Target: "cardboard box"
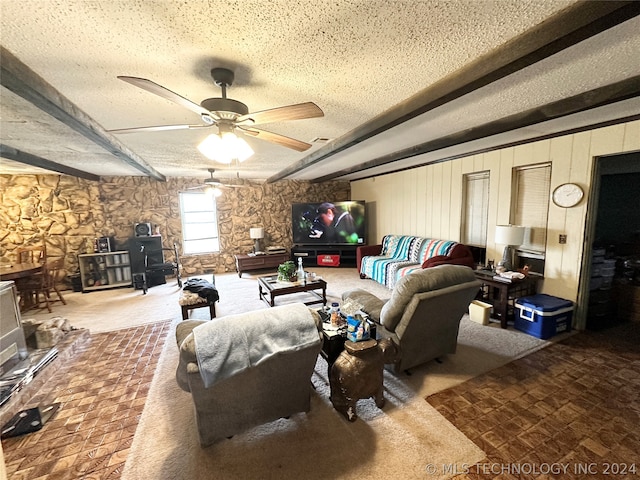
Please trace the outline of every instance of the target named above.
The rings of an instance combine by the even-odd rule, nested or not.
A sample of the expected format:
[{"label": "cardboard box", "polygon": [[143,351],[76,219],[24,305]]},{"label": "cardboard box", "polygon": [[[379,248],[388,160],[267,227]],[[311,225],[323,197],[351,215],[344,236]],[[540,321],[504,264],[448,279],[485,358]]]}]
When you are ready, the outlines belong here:
[{"label": "cardboard box", "polygon": [[541,339],[547,339],[559,333],[566,331],[570,331],[572,327],[572,318],[574,306],[571,301],[544,294],[539,294],[531,296],[518,298],[515,303],[516,313],[514,327],[519,330]]},{"label": "cardboard box", "polygon": [[338,267],[340,264],[340,255],[326,255],[322,254],[324,255],[318,255],[317,258],[317,265],[320,266],[327,266]]},{"label": "cardboard box", "polygon": [[474,300],[469,306],[469,314],[470,320],[483,325],[488,325],[489,323],[490,316],[492,305],[478,300]]}]

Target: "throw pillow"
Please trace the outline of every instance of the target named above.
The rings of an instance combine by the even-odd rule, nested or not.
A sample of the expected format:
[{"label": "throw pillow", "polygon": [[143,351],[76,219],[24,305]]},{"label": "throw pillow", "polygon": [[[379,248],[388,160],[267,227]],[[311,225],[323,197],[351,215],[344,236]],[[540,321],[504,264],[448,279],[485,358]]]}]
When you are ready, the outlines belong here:
[{"label": "throw pillow", "polygon": [[430,258],[424,261],[422,265],[423,269],[438,265],[451,259],[449,256],[443,255],[439,255]]}]

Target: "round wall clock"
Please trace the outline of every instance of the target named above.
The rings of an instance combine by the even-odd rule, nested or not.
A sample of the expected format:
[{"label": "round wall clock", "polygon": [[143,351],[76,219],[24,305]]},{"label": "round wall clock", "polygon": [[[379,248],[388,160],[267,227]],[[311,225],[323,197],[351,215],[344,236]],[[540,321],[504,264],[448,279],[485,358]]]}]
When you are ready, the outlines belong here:
[{"label": "round wall clock", "polygon": [[552,193],[552,199],[555,205],[566,208],[575,206],[580,202],[584,195],[583,189],[578,185],[574,183],[566,183],[558,186]]}]

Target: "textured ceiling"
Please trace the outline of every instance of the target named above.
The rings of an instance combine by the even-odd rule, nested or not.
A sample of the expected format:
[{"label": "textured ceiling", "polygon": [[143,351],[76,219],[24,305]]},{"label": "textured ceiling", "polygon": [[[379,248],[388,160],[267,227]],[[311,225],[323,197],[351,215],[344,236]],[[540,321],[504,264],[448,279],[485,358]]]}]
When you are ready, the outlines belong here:
[{"label": "textured ceiling", "polygon": [[[104,130],[151,125],[199,123],[197,114],[116,78],[120,74],[150,79],[196,103],[221,93],[210,77],[210,68],[222,66],[235,71],[235,82],[226,93],[255,111],[312,100],[323,109],[325,117],[263,125],[265,129],[311,143],[315,138],[337,140],[515,38],[576,2],[572,1],[501,0],[497,1],[261,0],[216,1],[82,0],[1,0],[1,44]],[[371,138],[306,168],[291,173],[287,178],[316,179],[397,150],[462,131],[581,93],[639,75],[640,25],[637,16],[609,30]],[[236,168],[217,165],[203,157],[195,147],[210,131],[204,129],[119,135],[107,134],[163,176],[207,177],[207,168],[217,168],[219,176],[267,179],[306,160],[316,152],[332,148],[319,142],[303,153],[247,137],[256,154]],[[98,175],[144,175],[103,148],[3,87],[0,91],[2,144],[65,165]],[[486,140],[368,170],[367,175],[488,146],[492,142],[506,142],[640,113],[636,98],[624,103]],[[0,173],[39,171],[32,167],[3,159]],[[363,173],[343,176],[356,179]]]}]

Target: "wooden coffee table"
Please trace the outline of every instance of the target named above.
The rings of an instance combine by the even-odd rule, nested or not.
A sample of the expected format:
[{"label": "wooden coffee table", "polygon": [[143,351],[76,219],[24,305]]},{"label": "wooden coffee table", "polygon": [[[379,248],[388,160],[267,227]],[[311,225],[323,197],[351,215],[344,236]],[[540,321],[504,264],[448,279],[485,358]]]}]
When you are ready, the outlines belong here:
[{"label": "wooden coffee table", "polygon": [[[272,307],[275,306],[275,297],[294,293],[307,292],[314,296],[313,300],[303,303],[306,305],[311,305],[317,303],[321,303],[326,306],[326,291],[327,283],[321,279],[316,279],[312,281],[289,283],[282,283],[277,281],[277,275],[271,275],[258,277],[259,297]],[[321,294],[315,290],[323,290]]]}]

